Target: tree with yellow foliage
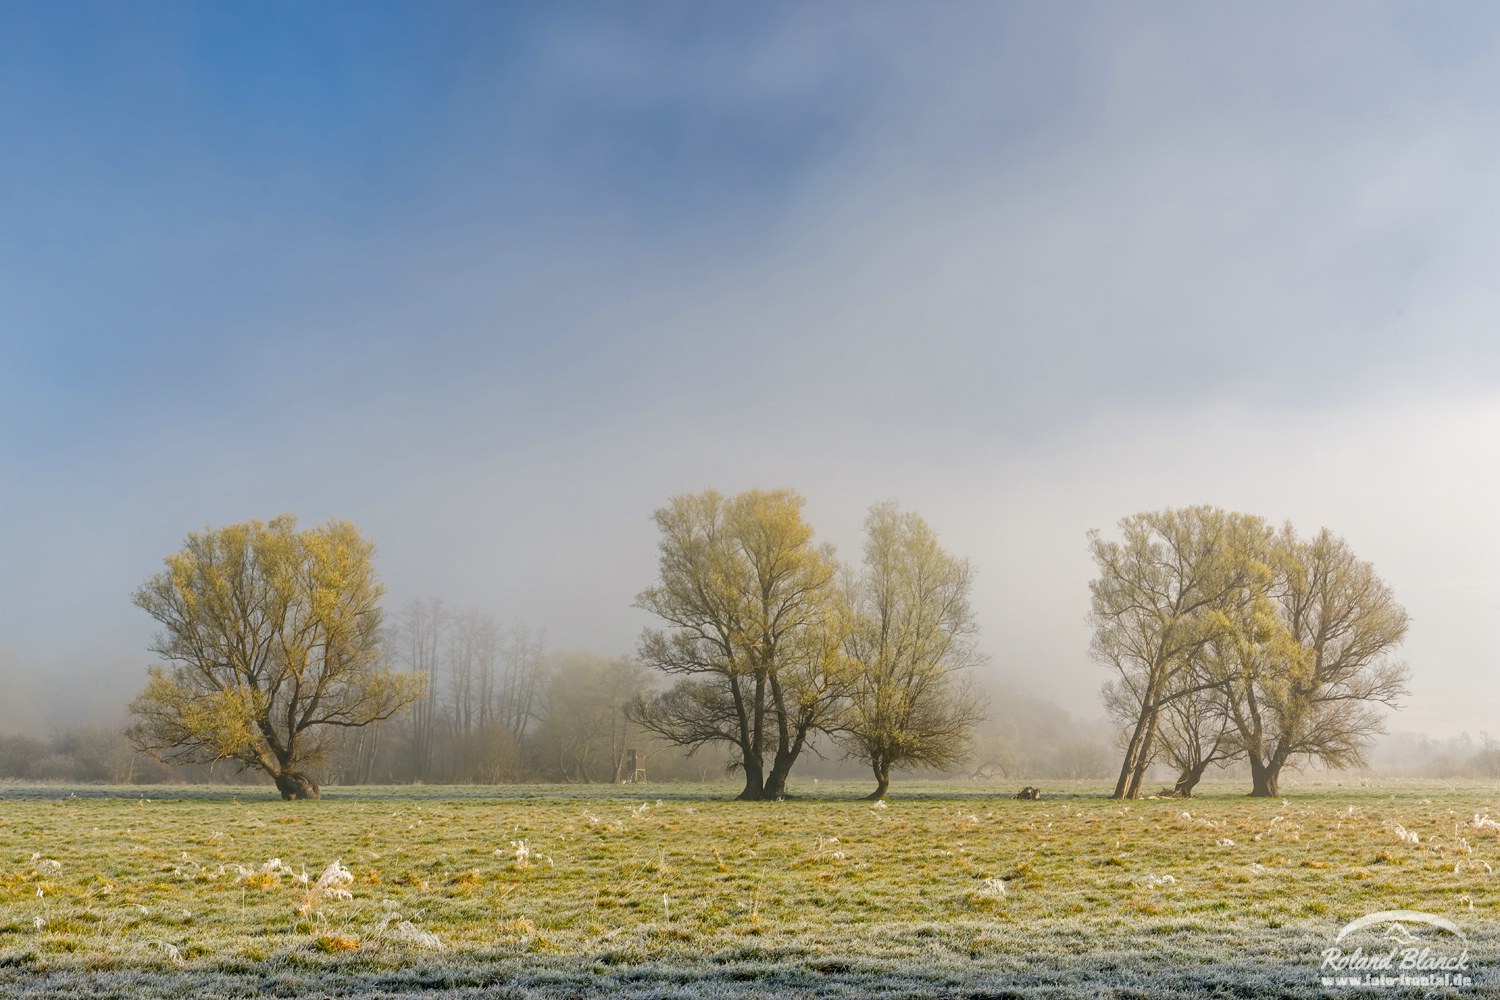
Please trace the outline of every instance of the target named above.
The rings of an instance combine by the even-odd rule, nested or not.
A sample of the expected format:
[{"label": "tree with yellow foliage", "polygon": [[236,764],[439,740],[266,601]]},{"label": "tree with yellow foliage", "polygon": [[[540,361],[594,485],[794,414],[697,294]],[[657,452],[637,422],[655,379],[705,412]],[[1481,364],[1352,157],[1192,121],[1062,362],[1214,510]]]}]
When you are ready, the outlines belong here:
[{"label": "tree with yellow foliage", "polygon": [[152,667],[147,687],[129,706],[137,720],[128,733],[137,748],[166,763],[234,762],[240,769],[260,769],[270,776],[285,799],[317,798],[320,788],[305,770],[332,749],[336,731],[384,720],[423,696],[425,677],[393,672],[383,664],[378,640],[383,589],[372,566],[373,548],[349,522],[337,521],[299,531],[291,514],[266,522],[254,521],[190,533],[182,550],[166,558],[166,569],[150,578],[134,595],[134,602],[162,626],[151,647],[168,665]]},{"label": "tree with yellow foliage", "polygon": [[1344,541],[1325,529],[1311,539],[1300,539],[1289,524],[1276,532],[1263,518],[1202,506],[1133,515],[1120,521],[1123,542],[1111,542],[1092,532],[1091,549],[1100,574],[1092,583],[1093,652],[1119,675],[1104,690],[1106,707],[1121,725],[1125,753],[1114,798],[1136,798],[1148,765],[1163,757],[1181,769],[1175,793],[1188,796],[1208,766],[1243,757],[1248,761],[1254,796],[1278,796],[1280,775],[1289,762],[1314,761],[1333,769],[1358,765],[1371,738],[1383,730],[1383,714],[1406,693],[1407,667],[1393,656],[1408,629],[1408,616],[1370,564],[1360,561]]},{"label": "tree with yellow foliage", "polygon": [[1146,771],[1158,753],[1157,741],[1164,715],[1175,702],[1224,685],[1223,676],[1202,676],[1207,652],[1216,644],[1230,642],[1240,633],[1236,624],[1250,618],[1271,584],[1272,529],[1260,518],[1202,505],[1133,515],[1119,521],[1123,541],[1107,541],[1096,531],[1090,533],[1090,549],[1100,575],[1090,583],[1094,656],[1117,672],[1132,704],[1126,729],[1124,755],[1113,798],[1138,798]]},{"label": "tree with yellow foliage", "polygon": [[972,750],[972,730],[984,718],[984,701],[963,672],[984,661],[974,644],[977,628],[969,601],[973,573],[968,562],[944,551],[924,519],[889,502],[875,505],[867,517],[863,573],[848,585],[853,621],[844,644],[851,667],[848,699],[833,736],[851,756],[870,765],[877,783],[870,800],[885,798],[892,768],[924,765],[946,769],[964,760]]},{"label": "tree with yellow foliage", "polygon": [[1359,559],[1345,541],[1324,528],[1312,539],[1300,539],[1288,524],[1279,535],[1280,571],[1274,592],[1283,640],[1270,656],[1242,656],[1236,671],[1228,672],[1227,713],[1235,727],[1239,748],[1250,766],[1253,796],[1280,796],[1279,775],[1289,762],[1312,759],[1329,768],[1341,768],[1365,764],[1364,751],[1372,737],[1384,731],[1384,711],[1395,707],[1407,691],[1408,669],[1394,654],[1408,630],[1409,616],[1370,564]]},{"label": "tree with yellow foliage", "polygon": [[713,490],[676,497],[653,515],[661,534],[658,584],[640,593],[636,605],[663,619],[667,627],[644,632],[640,660],[680,679],[674,687],[653,699],[636,701],[631,712],[637,723],[671,743],[693,749],[720,742],[735,748],[733,765],[744,773],[742,800],[782,799],[791,769],[812,736],[834,712],[847,682],[841,647],[848,617],[836,579],[838,568],[831,547],[813,544],[811,527],[801,517],[803,498],[791,490],[748,491],[729,498]]}]

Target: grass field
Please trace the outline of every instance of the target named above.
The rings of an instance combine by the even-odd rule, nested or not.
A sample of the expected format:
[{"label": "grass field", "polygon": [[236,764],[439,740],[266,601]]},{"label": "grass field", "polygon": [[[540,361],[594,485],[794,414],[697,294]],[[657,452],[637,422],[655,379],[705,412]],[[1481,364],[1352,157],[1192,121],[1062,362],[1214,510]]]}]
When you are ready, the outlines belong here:
[{"label": "grass field", "polygon": [[1464,931],[1475,986],[1453,995],[1482,995],[1500,989],[1500,824],[1500,794],[1479,785],[1301,786],[1285,800],[1248,800],[1228,785],[1191,801],[1109,802],[1102,786],[1054,787],[1042,802],[1014,801],[985,786],[902,784],[884,807],[858,800],[865,787],[823,784],[786,803],[736,804],[729,786],[686,786],[331,789],[324,801],[281,803],[269,788],[71,788],[0,785],[0,994],[70,996],[450,995],[825,996],[1321,995],[1319,957],[1343,924],[1375,910],[1419,910],[1448,917]]}]

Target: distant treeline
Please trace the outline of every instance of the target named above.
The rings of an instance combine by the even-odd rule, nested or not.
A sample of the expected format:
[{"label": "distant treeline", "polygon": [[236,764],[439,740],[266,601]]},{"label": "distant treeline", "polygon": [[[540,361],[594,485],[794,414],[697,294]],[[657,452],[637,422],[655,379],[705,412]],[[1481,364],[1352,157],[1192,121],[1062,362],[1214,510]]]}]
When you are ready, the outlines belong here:
[{"label": "distant treeline", "polygon": [[[965,771],[952,773],[953,777],[986,779],[1006,783],[1027,780],[1100,780],[1114,776],[1115,750],[1098,736],[1102,726],[1076,720],[1054,703],[1022,692],[997,688],[992,694],[992,718],[980,733],[980,754]],[[0,734],[0,779],[111,784],[236,783],[259,780],[254,776],[237,773],[232,766],[167,766],[134,751],[123,734],[125,722],[112,725],[93,723],[64,727],[46,738]],[[1441,740],[1415,733],[1394,733],[1378,740],[1370,753],[1370,772],[1391,777],[1451,779],[1500,779],[1500,742],[1484,733],[1476,740],[1467,733]],[[649,781],[701,781],[718,779],[724,774],[724,758],[699,755],[689,758],[665,749],[653,748],[643,751]],[[498,783],[590,780],[563,776],[561,766],[543,761],[536,744],[527,762]],[[846,761],[813,759],[802,771],[804,779],[866,778],[864,768]],[[357,754],[345,753],[330,761],[328,776],[333,783],[351,784]],[[377,783],[407,783],[413,779],[399,776],[400,744],[392,739],[391,762],[370,777]],[[474,781],[438,773],[431,781]]]},{"label": "distant treeline", "polygon": [[1398,732],[1379,738],[1369,755],[1371,772],[1394,777],[1463,778],[1500,779],[1500,742],[1483,732],[1477,741],[1467,733],[1442,739],[1436,739],[1422,734]]},{"label": "distant treeline", "polygon": [[[495,658],[502,663],[523,664],[538,695],[516,732],[502,726],[497,713],[472,711],[465,724],[463,670],[445,698],[440,693],[429,716],[408,715],[350,733],[318,770],[330,785],[429,783],[490,784],[551,782],[608,783],[625,779],[625,750],[637,750],[649,782],[718,780],[726,774],[727,755],[706,749],[689,757],[626,726],[623,703],[652,678],[623,661],[586,654],[544,654],[533,641],[517,641],[514,655]],[[1077,720],[1054,702],[1029,694],[1017,684],[996,680],[988,684],[988,718],[977,733],[975,757],[947,777],[999,781],[1100,779],[1110,777],[1116,756],[1102,723]],[[125,735],[126,719],[113,724],[91,723],[61,727],[50,736],[0,735],[0,779],[115,784],[212,783],[259,782],[259,776],[239,772],[232,764],[168,766],[135,751]],[[801,779],[867,779],[867,767],[840,758],[833,746],[822,746],[825,758],[812,757],[799,771]],[[943,777],[940,772],[918,771],[914,776]]]}]

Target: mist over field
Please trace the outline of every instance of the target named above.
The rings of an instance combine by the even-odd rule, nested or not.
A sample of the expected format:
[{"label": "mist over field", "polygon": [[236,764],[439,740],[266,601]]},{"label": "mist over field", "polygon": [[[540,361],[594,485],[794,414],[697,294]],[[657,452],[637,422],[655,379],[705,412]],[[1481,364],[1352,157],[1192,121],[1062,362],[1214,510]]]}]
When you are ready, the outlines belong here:
[{"label": "mist over field", "polygon": [[654,509],[685,491],[793,487],[807,497],[807,521],[852,562],[869,505],[896,498],[976,568],[973,601],[989,672],[1092,721],[1105,672],[1088,657],[1086,532],[1138,511],[1206,502],[1344,536],[1410,611],[1410,693],[1391,728],[1440,736],[1491,730],[1498,696],[1497,450],[1496,232],[1495,16],[1480,7],[1421,17],[1408,8],[1072,9],[976,4],[945,8],[767,5],[735,11],[655,4],[630,8],[275,8],[257,13],[102,5],[18,12],[0,40],[13,156],[0,163],[8,232],[0,253],[1,546],[9,572],[0,581],[0,728],[36,736],[80,720],[113,720],[144,682],[152,624],[129,597],[193,529],[292,512],[306,524],[347,517],[375,542],[389,609],[431,597],[546,634],[550,647],[629,656],[649,618],[631,604],[655,574]]}]

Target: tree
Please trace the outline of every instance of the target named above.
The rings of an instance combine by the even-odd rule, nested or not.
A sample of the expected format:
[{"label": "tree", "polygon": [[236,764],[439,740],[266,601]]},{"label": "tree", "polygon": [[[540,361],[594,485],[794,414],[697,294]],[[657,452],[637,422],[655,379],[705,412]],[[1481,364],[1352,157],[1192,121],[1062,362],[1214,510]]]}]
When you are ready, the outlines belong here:
[{"label": "tree", "polygon": [[1252,772],[1252,796],[1279,796],[1279,775],[1287,763],[1298,758],[1312,759],[1334,768],[1364,764],[1364,750],[1371,738],[1383,730],[1380,706],[1393,707],[1406,691],[1407,667],[1389,656],[1405,637],[1409,618],[1369,563],[1358,560],[1348,545],[1325,529],[1310,541],[1299,540],[1288,525],[1277,538],[1281,570],[1277,591],[1281,642],[1240,643],[1241,660],[1227,687],[1227,709]]},{"label": "tree", "polygon": [[547,683],[540,696],[540,723],[536,741],[541,756],[543,773],[551,779],[572,782],[617,782],[625,778],[626,752],[637,730],[625,714],[630,703],[646,685],[645,667],[631,660],[610,659],[587,653],[555,654]]},{"label": "tree", "polygon": [[964,760],[972,749],[974,727],[984,716],[983,699],[960,672],[983,661],[972,642],[978,630],[968,601],[973,577],[969,563],[944,552],[928,525],[914,513],[901,513],[894,503],[874,505],[867,518],[863,574],[849,584],[852,621],[844,646],[852,668],[849,699],[834,736],[849,753],[870,765],[878,785],[868,799],[881,800],[888,790],[891,769],[923,765],[946,769]]},{"label": "tree", "polygon": [[1101,575],[1093,584],[1094,651],[1119,674],[1104,690],[1106,706],[1128,734],[1116,797],[1136,797],[1145,767],[1162,755],[1180,769],[1176,792],[1188,795],[1208,765],[1244,757],[1251,768],[1253,796],[1279,796],[1279,774],[1289,762],[1308,758],[1336,768],[1362,763],[1365,746],[1382,728],[1381,706],[1392,707],[1405,691],[1406,667],[1389,656],[1405,635],[1407,616],[1369,564],[1359,561],[1345,543],[1325,530],[1309,542],[1299,539],[1289,524],[1275,533],[1259,518],[1204,507],[1127,517],[1123,545],[1092,540]]},{"label": "tree", "polygon": [[1090,583],[1094,656],[1118,672],[1124,689],[1137,701],[1113,798],[1137,798],[1145,772],[1153,759],[1163,710],[1174,702],[1225,683],[1222,677],[1200,675],[1206,647],[1233,630],[1233,623],[1264,594],[1270,580],[1268,561],[1271,531],[1262,519],[1205,505],[1183,509],[1133,515],[1120,521],[1124,542],[1107,542],[1096,532],[1090,533],[1091,551],[1100,575]]},{"label": "tree", "polygon": [[640,593],[636,604],[668,623],[666,629],[647,629],[640,646],[640,660],[680,679],[677,685],[658,697],[634,703],[635,721],[672,744],[695,749],[714,743],[730,744],[746,781],[740,800],[783,798],[791,768],[816,729],[829,717],[843,689],[840,649],[846,620],[836,582],[837,566],[830,547],[814,545],[811,529],[801,517],[802,498],[790,490],[744,492],[730,499],[713,491],[676,497],[653,515],[661,534],[658,584]]},{"label": "tree", "polygon": [[[1188,798],[1211,766],[1223,766],[1238,756],[1233,722],[1226,711],[1222,688],[1195,686],[1193,693],[1166,702],[1159,713],[1154,745],[1159,753],[1152,759],[1164,759],[1179,772],[1171,792],[1176,797]],[[1141,695],[1130,685],[1143,676],[1136,674],[1109,681],[1101,692],[1106,710],[1123,732],[1129,732],[1140,711]]]},{"label": "tree", "polygon": [[440,652],[442,639],[449,621],[449,615],[439,601],[411,600],[402,608],[395,625],[385,637],[390,658],[403,664],[409,673],[421,677],[425,686],[424,697],[415,702],[407,720],[409,724],[410,776],[413,780],[426,781],[432,777],[434,769],[434,739],[437,727]]},{"label": "tree", "polygon": [[522,771],[522,745],[536,716],[537,699],[544,681],[542,636],[519,626],[503,630],[493,614],[476,610],[451,611],[435,600],[407,602],[385,639],[390,658],[412,672],[426,677],[428,694],[403,721],[401,737],[409,748],[406,776],[419,781],[496,782],[519,779]]},{"label": "tree", "polygon": [[149,684],[130,706],[138,720],[129,731],[136,747],[167,763],[235,762],[241,769],[261,769],[273,779],[284,799],[317,798],[320,790],[305,769],[329,752],[339,731],[386,719],[419,698],[426,688],[421,676],[391,672],[378,655],[382,589],[372,566],[373,548],[349,522],[335,521],[299,532],[294,516],[284,515],[266,523],[255,521],[188,534],[183,550],[166,558],[166,570],[150,578],[134,595],[134,601],[163,627],[150,648],[168,663],[151,668]]}]

